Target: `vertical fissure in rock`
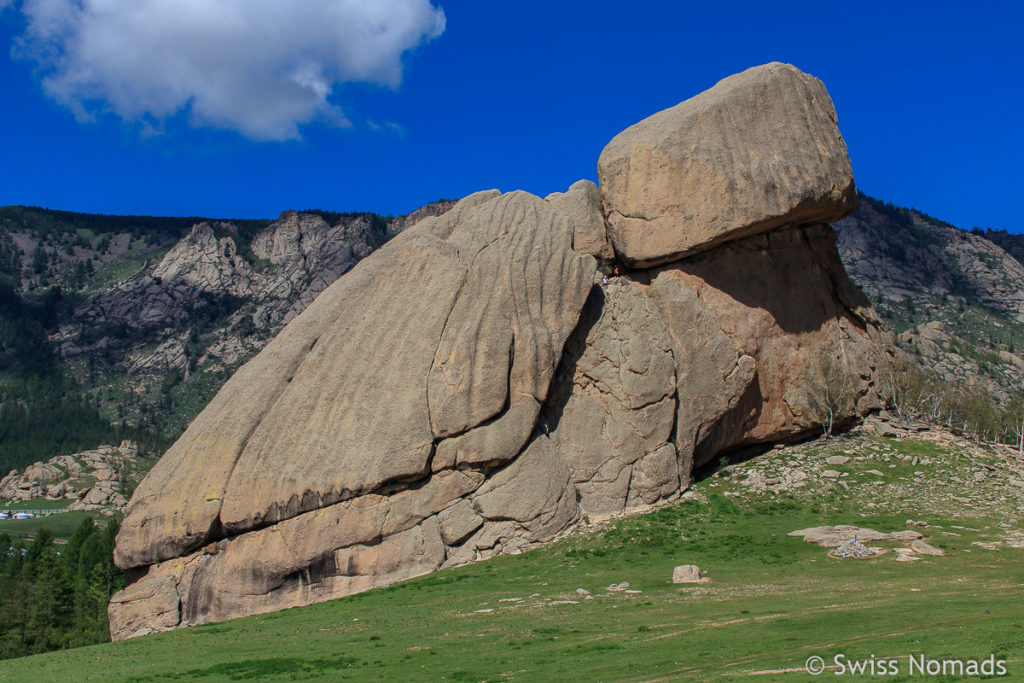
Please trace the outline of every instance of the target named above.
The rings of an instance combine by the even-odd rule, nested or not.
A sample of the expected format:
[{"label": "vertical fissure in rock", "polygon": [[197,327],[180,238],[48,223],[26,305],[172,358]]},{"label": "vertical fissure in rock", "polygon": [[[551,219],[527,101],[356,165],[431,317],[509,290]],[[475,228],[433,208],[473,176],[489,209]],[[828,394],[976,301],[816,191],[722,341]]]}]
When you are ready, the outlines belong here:
[{"label": "vertical fissure in rock", "polygon": [[672,360],[674,390],[671,396],[674,408],[672,412],[672,424],[666,444],[671,444],[676,450],[676,465],[680,492],[688,488],[690,475],[688,471],[684,475],[681,451],[678,441],[678,436],[680,401],[678,369],[676,364],[675,351],[672,347],[667,350]]},{"label": "vertical fissure in rock", "polygon": [[[443,342],[446,330],[454,310],[471,271],[470,269],[466,269],[463,273],[462,278],[445,315],[444,321],[441,326],[434,352],[434,360],[430,365],[424,378],[424,399],[426,403],[426,408],[428,424],[435,439],[435,446],[438,435],[433,433],[433,418],[431,414],[430,387],[430,379],[433,368],[433,363],[436,362],[437,355]],[[481,248],[474,256],[472,264],[475,264],[476,259],[483,250]]]},{"label": "vertical fissure in rock", "polygon": [[599,285],[593,285],[589,291],[575,327],[566,339],[549,388],[538,418],[538,424],[543,424],[545,433],[555,433],[565,407],[572,395],[577,365],[586,350],[586,340],[591,330],[600,319],[606,300],[604,289]]}]

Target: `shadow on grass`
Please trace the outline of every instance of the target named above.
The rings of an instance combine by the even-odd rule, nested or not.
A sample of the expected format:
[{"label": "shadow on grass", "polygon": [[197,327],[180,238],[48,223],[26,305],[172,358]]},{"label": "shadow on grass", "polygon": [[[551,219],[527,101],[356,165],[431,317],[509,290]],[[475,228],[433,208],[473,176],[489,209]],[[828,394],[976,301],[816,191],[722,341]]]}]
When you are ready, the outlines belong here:
[{"label": "shadow on grass", "polygon": [[280,657],[244,660],[239,662],[223,663],[207,667],[134,679],[138,681],[181,680],[190,680],[211,677],[220,677],[232,680],[255,680],[273,676],[286,676],[292,679],[299,679],[315,676],[321,676],[327,672],[344,670],[360,663],[356,658],[344,656],[310,659],[295,657]]}]

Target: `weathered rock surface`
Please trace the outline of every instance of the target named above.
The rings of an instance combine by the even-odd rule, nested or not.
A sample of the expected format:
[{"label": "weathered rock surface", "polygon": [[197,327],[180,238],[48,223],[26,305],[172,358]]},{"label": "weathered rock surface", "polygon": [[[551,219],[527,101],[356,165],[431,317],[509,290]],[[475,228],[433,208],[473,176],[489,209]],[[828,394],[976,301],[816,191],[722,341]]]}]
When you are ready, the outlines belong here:
[{"label": "weathered rock surface", "polygon": [[572,185],[565,193],[552,193],[544,199],[568,214],[573,226],[573,249],[579,253],[588,254],[604,260],[614,259],[614,252],[607,235],[607,230],[600,202],[600,190],[592,181],[580,180]]},{"label": "weathered rock surface", "polygon": [[822,82],[786,64],[771,63],[728,77],[704,93],[650,117],[617,135],[600,154],[598,171],[610,236],[618,256],[628,263],[638,265],[664,263],[727,241],[786,225],[824,223],[842,218],[856,206],[852,171],[831,100]]},{"label": "weathered rock surface", "polygon": [[676,437],[681,453],[692,453],[696,466],[704,463],[721,450],[751,443],[784,440],[822,424],[809,408],[814,361],[828,355],[848,371],[858,415],[882,408],[875,385],[875,374],[887,343],[878,322],[866,299],[849,282],[836,255],[834,235],[828,227],[816,225],[780,230],[724,245],[714,251],[650,271],[651,289],[676,344],[677,382],[691,396],[707,397],[700,402],[680,400]]},{"label": "weathered rock surface", "polygon": [[674,443],[670,443],[676,411],[676,371],[672,343],[655,301],[645,294],[642,285],[623,277],[612,279],[606,289],[595,288],[584,312],[581,322],[569,344],[560,371],[563,376],[546,409],[551,437],[567,463],[580,496],[580,505],[587,514],[616,513],[641,500],[646,505],[678,493],[689,481],[690,469],[680,470]]},{"label": "weathered rock surface", "polygon": [[136,637],[175,628],[180,622],[180,602],[174,579],[168,575],[135,584],[116,594],[111,599],[109,613],[116,621],[111,621],[111,630],[125,638]]},{"label": "weathered rock surface", "polygon": [[[453,527],[453,512],[445,515],[445,535],[457,543],[478,526],[468,512],[490,521],[459,547],[472,549],[463,562],[498,547],[549,540],[576,518],[576,501],[565,465],[561,478],[551,476],[557,457],[544,439],[525,448],[561,354],[593,282],[596,262],[571,250],[572,227],[564,214],[531,194],[491,192],[470,196],[443,216],[421,220],[330,288],[231,380],[154,469],[131,500],[115,558],[124,567],[152,566],[143,582],[170,575],[182,586],[187,571],[189,596],[183,595],[182,623],[195,623],[337,596],[435,569],[448,559],[439,520],[424,521],[457,504],[484,482],[484,475],[452,469],[456,466],[513,463],[493,476]],[[451,452],[447,466],[432,468],[433,458]],[[217,552],[196,551],[213,543]]]},{"label": "weathered rock surface", "polygon": [[[724,88],[732,107],[763,107],[781,127],[810,128],[829,144],[804,151],[802,133],[777,132],[778,146],[756,147],[778,163],[753,175],[727,165],[719,171],[741,174],[728,214],[746,225],[700,240],[715,250],[601,281],[594,257],[607,259],[608,192],[583,181],[545,201],[525,193],[482,192],[463,199],[446,212],[422,217],[326,290],[260,353],[234,375],[139,487],[127,511],[114,556],[134,580],[109,609],[114,638],[320,601],[550,541],[587,515],[615,514],[671,499],[688,487],[693,469],[727,448],[797,436],[819,427],[821,418],[809,410],[807,366],[821,355],[833,356],[852,375],[855,400],[839,418],[844,421],[879,407],[873,372],[886,346],[867,303],[845,278],[830,229],[818,223],[844,206],[849,166],[828,132],[805,117],[832,108],[821,85],[789,67],[771,65]],[[666,191],[656,215],[666,217],[680,205],[707,206],[704,186],[678,186],[659,176],[650,182]],[[710,159],[728,159],[738,139],[716,123],[705,130]],[[780,210],[778,168],[803,167],[808,155],[819,160],[782,185],[792,204]],[[696,232],[704,228],[652,222],[657,235]],[[669,158],[685,158],[689,141],[665,139]],[[770,208],[743,216],[741,209],[766,197]],[[160,616],[151,624],[139,623],[147,601]],[[738,120],[762,124],[760,113],[736,112]],[[659,262],[685,252],[673,246],[651,260]],[[637,259],[616,243],[617,255],[637,264]]]},{"label": "weathered rock surface", "polygon": [[700,568],[696,565],[682,565],[674,567],[672,578],[674,584],[681,584],[702,583],[707,582],[707,579],[702,577]]},{"label": "weathered rock surface", "polygon": [[817,358],[832,355],[849,370],[856,415],[882,408],[875,385],[877,367],[887,343],[866,300],[850,285],[835,255],[834,236],[826,226],[807,226],[748,238],[667,266],[612,279],[606,288],[595,290],[568,348],[560,371],[564,376],[546,408],[546,423],[573,475],[583,511],[590,515],[614,513],[671,498],[689,485],[691,471],[724,450],[757,442],[785,440],[818,427],[822,418],[809,409],[812,387],[808,376]]}]

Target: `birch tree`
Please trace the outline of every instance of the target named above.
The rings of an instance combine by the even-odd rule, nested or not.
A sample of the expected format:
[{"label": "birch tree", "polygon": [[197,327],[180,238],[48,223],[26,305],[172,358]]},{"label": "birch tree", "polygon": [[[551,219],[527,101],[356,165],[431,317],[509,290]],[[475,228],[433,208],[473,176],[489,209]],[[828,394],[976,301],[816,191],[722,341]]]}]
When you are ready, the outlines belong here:
[{"label": "birch tree", "polygon": [[821,424],[825,438],[830,439],[838,422],[854,411],[855,385],[854,378],[842,360],[828,356],[823,356],[811,367],[807,378],[808,386],[808,404],[813,418]]}]

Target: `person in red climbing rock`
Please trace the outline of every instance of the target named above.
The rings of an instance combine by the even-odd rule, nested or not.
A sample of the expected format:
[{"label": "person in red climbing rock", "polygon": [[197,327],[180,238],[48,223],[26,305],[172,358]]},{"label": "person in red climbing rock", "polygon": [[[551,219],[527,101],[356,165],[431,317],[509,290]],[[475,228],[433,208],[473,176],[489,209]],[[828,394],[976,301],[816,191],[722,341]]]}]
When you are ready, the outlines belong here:
[{"label": "person in red climbing rock", "polygon": [[620,275],[618,266],[616,266],[613,271],[613,275],[616,276]]}]

